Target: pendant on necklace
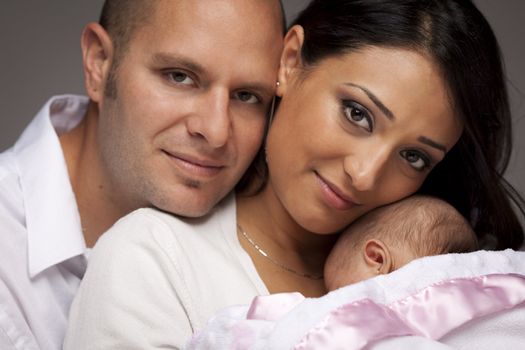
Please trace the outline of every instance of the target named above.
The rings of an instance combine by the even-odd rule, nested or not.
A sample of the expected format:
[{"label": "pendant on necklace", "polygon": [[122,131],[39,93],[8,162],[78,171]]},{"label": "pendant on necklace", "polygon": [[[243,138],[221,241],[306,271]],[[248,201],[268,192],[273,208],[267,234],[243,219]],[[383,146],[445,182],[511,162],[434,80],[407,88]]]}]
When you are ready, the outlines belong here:
[{"label": "pendant on necklace", "polygon": [[315,280],[320,280],[324,277],[322,274],[318,275],[315,275],[298,271],[287,266],[281,263],[273,258],[269,255],[255,242],[239,224],[237,224],[237,228],[242,235],[255,250],[261,255],[280,268],[286,271],[301,277],[310,279]]}]

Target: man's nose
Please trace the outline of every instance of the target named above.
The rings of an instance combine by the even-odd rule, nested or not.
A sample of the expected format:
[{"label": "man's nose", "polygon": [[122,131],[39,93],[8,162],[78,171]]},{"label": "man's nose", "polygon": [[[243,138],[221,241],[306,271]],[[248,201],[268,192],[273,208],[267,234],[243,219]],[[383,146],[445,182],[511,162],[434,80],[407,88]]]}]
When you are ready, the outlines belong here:
[{"label": "man's nose", "polygon": [[188,132],[194,136],[199,136],[205,139],[210,146],[214,148],[219,148],[226,145],[231,135],[232,129],[230,114],[230,96],[228,91],[218,89],[209,91],[196,102],[196,111],[187,121]]},{"label": "man's nose", "polygon": [[369,191],[373,190],[380,180],[385,174],[386,168],[391,152],[386,146],[381,146],[374,149],[364,149],[358,152],[354,152],[346,157],[344,161],[344,169],[348,176],[350,177],[352,185],[357,191]]}]

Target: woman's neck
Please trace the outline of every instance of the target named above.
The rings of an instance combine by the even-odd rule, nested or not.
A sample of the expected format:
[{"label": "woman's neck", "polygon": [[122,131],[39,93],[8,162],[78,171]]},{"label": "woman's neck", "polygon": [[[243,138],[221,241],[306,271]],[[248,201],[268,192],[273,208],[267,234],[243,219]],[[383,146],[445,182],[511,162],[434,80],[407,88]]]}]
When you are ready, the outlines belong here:
[{"label": "woman's neck", "polygon": [[307,278],[299,275],[322,276],[324,263],[328,254],[336,239],[336,235],[316,234],[308,231],[298,225],[275,195],[272,188],[268,186],[255,196],[237,195],[237,219],[240,229],[247,235],[240,234],[239,239],[243,247],[251,257],[261,277],[271,292],[299,291],[308,296],[317,296],[325,294],[323,280]]},{"label": "woman's neck", "polygon": [[335,235],[319,234],[313,233],[306,230],[298,224],[289,214],[271,188],[268,185],[264,190],[257,194],[252,196],[240,194],[237,197],[237,215],[239,224],[245,229],[254,235],[265,236],[260,238],[266,241],[265,237],[274,244],[283,249],[300,253],[312,253],[330,250],[335,240]]}]

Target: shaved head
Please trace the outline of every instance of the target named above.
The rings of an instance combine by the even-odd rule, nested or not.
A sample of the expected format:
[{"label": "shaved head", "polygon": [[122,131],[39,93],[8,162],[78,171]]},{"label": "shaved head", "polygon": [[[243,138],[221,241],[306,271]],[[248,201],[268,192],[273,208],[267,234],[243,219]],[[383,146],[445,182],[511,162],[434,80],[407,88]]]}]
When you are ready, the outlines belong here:
[{"label": "shaved head", "polygon": [[[134,33],[137,28],[146,24],[152,17],[155,9],[155,5],[159,1],[143,0],[105,0],[100,17],[99,22],[106,30],[112,39],[115,46],[116,62],[125,50]],[[283,33],[284,34],[286,30],[286,22],[282,0],[273,0],[279,7]],[[182,1],[180,0],[168,0],[171,1]]]}]

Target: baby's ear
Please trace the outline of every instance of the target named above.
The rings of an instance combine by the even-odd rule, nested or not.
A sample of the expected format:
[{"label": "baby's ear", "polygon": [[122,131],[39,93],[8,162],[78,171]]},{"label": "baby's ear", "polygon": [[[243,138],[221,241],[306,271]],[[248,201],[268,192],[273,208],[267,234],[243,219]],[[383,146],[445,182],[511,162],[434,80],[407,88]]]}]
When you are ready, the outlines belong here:
[{"label": "baby's ear", "polygon": [[371,239],[365,242],[363,254],[365,262],[369,269],[373,271],[374,274],[386,274],[393,271],[393,263],[391,253],[387,246],[379,239]]}]

